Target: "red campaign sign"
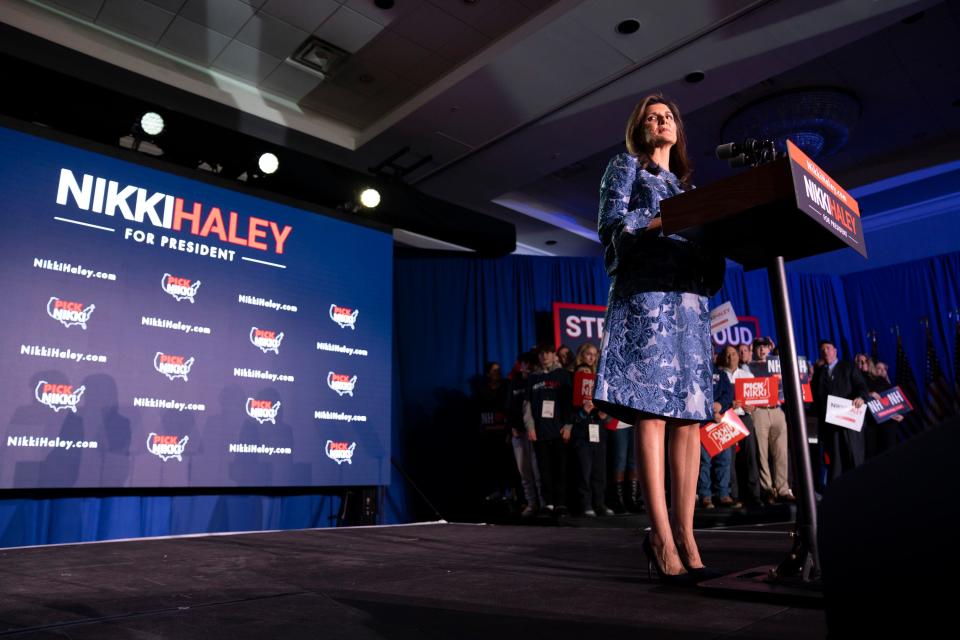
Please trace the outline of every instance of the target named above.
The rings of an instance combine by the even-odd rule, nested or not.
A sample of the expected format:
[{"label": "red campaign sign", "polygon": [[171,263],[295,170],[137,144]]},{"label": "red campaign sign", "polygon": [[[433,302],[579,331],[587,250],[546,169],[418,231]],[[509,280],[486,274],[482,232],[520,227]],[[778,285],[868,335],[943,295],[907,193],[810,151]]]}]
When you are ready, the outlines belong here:
[{"label": "red campaign sign", "polygon": [[736,380],[735,393],[735,399],[742,404],[748,406],[778,406],[779,377],[773,376],[762,378],[741,378]]},{"label": "red campaign sign", "polygon": [[868,402],[868,407],[871,413],[878,424],[885,422],[897,415],[903,415],[913,410],[912,404],[898,385],[881,393],[879,400],[873,399]]},{"label": "red campaign sign", "polygon": [[559,302],[553,302],[554,342],[557,347],[564,345],[568,347],[575,353],[583,343],[590,342],[600,349],[603,332],[603,326],[606,310],[606,306],[576,304]]},{"label": "red campaign sign", "polygon": [[596,375],[585,371],[579,371],[575,373],[573,388],[573,406],[582,407],[586,398],[592,400]]},{"label": "red campaign sign", "polygon": [[701,442],[711,458],[734,445],[749,435],[749,431],[733,410],[728,410],[721,418],[719,423],[709,423],[701,427],[700,432]]}]

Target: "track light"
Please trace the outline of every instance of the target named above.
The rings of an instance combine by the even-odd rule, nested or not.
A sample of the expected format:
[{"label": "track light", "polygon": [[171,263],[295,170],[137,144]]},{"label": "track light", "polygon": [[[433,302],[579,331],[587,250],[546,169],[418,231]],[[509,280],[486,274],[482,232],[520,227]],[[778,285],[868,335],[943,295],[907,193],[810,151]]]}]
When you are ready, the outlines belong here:
[{"label": "track light", "polygon": [[359,195],[360,204],[369,209],[377,207],[381,200],[381,195],[376,189],[370,188],[365,188]]},{"label": "track light", "polygon": [[149,136],[155,136],[159,135],[163,132],[165,124],[161,115],[153,111],[142,114],[140,121],[140,130]]},{"label": "track light", "polygon": [[272,153],[268,152],[261,155],[258,160],[258,167],[263,175],[269,175],[275,173],[279,166],[279,159]]}]

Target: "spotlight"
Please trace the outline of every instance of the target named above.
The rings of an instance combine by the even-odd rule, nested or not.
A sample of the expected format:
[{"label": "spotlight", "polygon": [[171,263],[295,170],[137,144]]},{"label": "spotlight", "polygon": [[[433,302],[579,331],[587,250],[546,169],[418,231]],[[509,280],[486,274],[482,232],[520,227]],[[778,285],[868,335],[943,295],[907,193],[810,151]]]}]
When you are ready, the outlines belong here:
[{"label": "spotlight", "polygon": [[365,188],[360,194],[359,198],[362,205],[367,208],[371,209],[378,206],[381,200],[380,194],[376,189],[370,188]]},{"label": "spotlight", "polygon": [[145,112],[140,119],[140,129],[149,136],[157,136],[163,132],[165,124],[161,115],[155,112]]},{"label": "spotlight", "polygon": [[269,175],[275,173],[279,166],[279,161],[276,155],[268,152],[261,155],[258,160],[258,166],[261,172],[265,175]]}]

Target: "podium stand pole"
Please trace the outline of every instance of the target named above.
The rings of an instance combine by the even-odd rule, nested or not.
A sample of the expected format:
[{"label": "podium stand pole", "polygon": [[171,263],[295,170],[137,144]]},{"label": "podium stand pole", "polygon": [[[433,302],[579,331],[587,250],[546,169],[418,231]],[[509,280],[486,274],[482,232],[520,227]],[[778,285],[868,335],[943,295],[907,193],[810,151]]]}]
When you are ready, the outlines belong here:
[{"label": "podium stand pole", "polygon": [[799,493],[797,507],[797,527],[795,543],[789,555],[774,571],[774,578],[801,577],[804,582],[816,581],[820,577],[817,541],[817,515],[807,430],[798,365],[795,337],[789,299],[784,257],[778,256],[767,266],[779,339],[779,350],[789,437],[796,483]]}]

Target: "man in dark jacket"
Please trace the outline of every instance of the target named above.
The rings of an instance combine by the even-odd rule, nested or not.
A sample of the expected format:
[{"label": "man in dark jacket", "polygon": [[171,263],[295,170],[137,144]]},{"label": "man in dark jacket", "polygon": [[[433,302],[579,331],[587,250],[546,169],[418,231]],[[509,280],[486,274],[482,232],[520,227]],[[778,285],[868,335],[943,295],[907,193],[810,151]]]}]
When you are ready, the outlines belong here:
[{"label": "man in dark jacket", "polygon": [[859,370],[850,361],[839,361],[835,344],[830,340],[821,340],[819,344],[820,365],[814,372],[811,384],[818,420],[819,439],[823,450],[829,458],[829,481],[838,478],[843,472],[848,471],[863,463],[864,457],[864,442],[862,433],[849,429],[826,423],[827,399],[829,395],[853,400],[853,405],[860,408],[869,398],[869,390]]},{"label": "man in dark jacket", "polygon": [[533,443],[540,472],[545,511],[562,515],[566,513],[566,495],[567,451],[565,445],[570,440],[572,427],[572,382],[569,372],[560,367],[556,357],[555,348],[548,344],[537,347],[540,369],[528,377],[523,408],[525,426],[529,440]]}]

